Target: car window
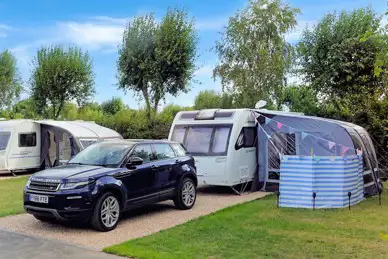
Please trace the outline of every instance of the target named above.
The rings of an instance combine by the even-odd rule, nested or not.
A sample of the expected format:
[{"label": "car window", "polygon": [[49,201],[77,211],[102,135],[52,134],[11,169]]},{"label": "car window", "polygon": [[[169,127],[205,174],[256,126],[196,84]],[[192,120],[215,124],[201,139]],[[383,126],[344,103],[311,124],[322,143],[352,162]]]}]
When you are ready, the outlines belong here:
[{"label": "car window", "polygon": [[138,157],[142,158],[144,162],[148,162],[152,160],[152,150],[150,145],[147,145],[144,144],[136,146],[131,156],[132,157]]},{"label": "car window", "polygon": [[171,144],[171,146],[175,152],[177,156],[186,156],[187,152],[183,146],[181,145],[183,144],[173,143],[175,144]]},{"label": "car window", "polygon": [[36,145],[36,133],[34,132],[32,133],[23,133],[19,134],[19,147],[35,147]]},{"label": "car window", "polygon": [[156,156],[158,160],[164,159],[171,158],[175,157],[175,154],[173,150],[170,146],[169,144],[154,144],[152,145],[155,152]]}]

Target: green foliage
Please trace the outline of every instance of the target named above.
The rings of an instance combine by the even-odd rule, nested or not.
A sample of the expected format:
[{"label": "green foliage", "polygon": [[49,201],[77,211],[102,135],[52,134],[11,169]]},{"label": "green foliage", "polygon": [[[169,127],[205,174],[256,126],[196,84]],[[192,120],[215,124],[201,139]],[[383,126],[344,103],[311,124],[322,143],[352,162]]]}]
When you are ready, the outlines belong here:
[{"label": "green foliage", "polygon": [[125,106],[121,98],[119,97],[114,97],[110,100],[106,101],[101,104],[101,108],[104,113],[107,114],[113,115],[122,110],[126,107]]},{"label": "green foliage", "polygon": [[383,167],[387,167],[386,161],[388,137],[386,129],[388,125],[387,116],[387,101],[388,87],[387,73],[388,61],[387,54],[388,46],[387,27],[381,28],[381,17],[369,8],[362,8],[349,12],[342,12],[338,15],[334,13],[326,15],[313,29],[304,31],[301,41],[298,45],[300,75],[304,77],[304,82],[312,88],[319,99],[317,115],[325,117],[349,121],[362,126],[371,134],[378,151],[379,161]]},{"label": "green foliage", "polygon": [[247,8],[240,11],[231,18],[221,40],[216,43],[216,50],[219,56],[220,62],[214,71],[214,77],[220,77],[224,90],[232,93],[240,107],[253,107],[258,100],[263,99],[273,103],[278,103],[278,96],[285,82],[284,78],[291,64],[294,51],[292,46],[285,41],[285,34],[295,27],[297,23],[295,17],[299,10],[291,7],[280,0],[268,1],[270,0],[250,0]]},{"label": "green foliage", "polygon": [[284,88],[280,97],[279,96],[279,101],[283,108],[292,112],[301,112],[307,115],[317,115],[319,107],[318,99],[314,91],[310,87],[306,86],[289,86]]},{"label": "green foliage", "polygon": [[117,62],[118,80],[118,88],[125,90],[131,90],[135,92],[139,98],[144,98],[146,107],[146,115],[150,120],[152,112],[156,112],[160,101],[164,99],[166,94],[170,94],[176,97],[179,92],[187,92],[188,88],[188,83],[192,78],[194,70],[194,63],[196,56],[196,48],[197,38],[193,22],[188,20],[187,13],[181,10],[176,9],[172,10],[169,9],[158,25],[153,15],[138,16],[129,22],[124,32],[122,44],[119,47],[119,58]]},{"label": "green foliage", "polygon": [[[27,119],[35,119],[39,118],[35,111],[35,104],[33,99],[32,98],[28,98],[20,101],[13,106],[12,109],[12,113],[17,114],[19,114],[18,118],[19,117]],[[14,118],[16,117],[14,116],[13,116]]]},{"label": "green foliage", "polygon": [[18,73],[16,60],[12,54],[8,50],[4,50],[6,51],[0,52],[0,109],[5,107],[9,107],[19,96],[22,90],[21,81]]},{"label": "green foliage", "polygon": [[[66,50],[61,46],[53,46],[49,47],[43,47],[39,49],[36,56],[33,60],[33,68],[31,78],[31,87],[32,97],[36,104],[37,112],[41,115],[56,119],[59,117],[66,101],[77,101],[78,105],[84,104],[94,92],[94,75],[92,69],[92,62],[90,57],[87,52],[83,54],[82,50],[76,47],[71,47]],[[48,115],[47,106],[52,109]]]},{"label": "green foliage", "polygon": [[313,30],[306,30],[303,34],[301,42],[298,45],[298,51],[301,69],[300,72],[304,77],[306,83],[310,83],[313,88],[317,91],[324,94],[326,98],[337,97],[342,98],[352,95],[352,100],[356,103],[363,99],[365,94],[379,97],[384,93],[385,87],[381,80],[374,75],[376,53],[379,53],[381,46],[375,41],[369,40],[364,35],[369,34],[378,35],[381,18],[369,8],[360,8],[349,13],[345,11],[338,15],[334,14],[329,14],[324,17]]},{"label": "green foliage", "polygon": [[226,109],[230,108],[233,108],[233,97],[230,95],[226,93],[219,93],[213,90],[203,90],[195,97],[194,106],[195,109],[200,109],[221,108]]}]

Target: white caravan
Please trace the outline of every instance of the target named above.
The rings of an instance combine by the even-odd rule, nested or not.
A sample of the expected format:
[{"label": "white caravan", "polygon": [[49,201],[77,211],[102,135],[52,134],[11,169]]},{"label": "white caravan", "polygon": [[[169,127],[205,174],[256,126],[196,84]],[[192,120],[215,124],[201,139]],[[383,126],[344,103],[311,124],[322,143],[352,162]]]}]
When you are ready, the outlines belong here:
[{"label": "white caravan", "polygon": [[232,187],[239,184],[248,182],[252,180],[256,171],[256,149],[255,145],[256,135],[256,125],[253,110],[249,109],[208,109],[197,111],[184,111],[177,114],[170,129],[169,140],[178,141],[184,145],[189,153],[194,156],[197,169],[197,173],[199,184],[208,185],[228,186]]},{"label": "white caravan", "polygon": [[29,120],[9,120],[7,121],[0,121],[0,174],[5,173],[14,173],[20,171],[31,170],[35,170],[46,167],[56,166],[64,163],[81,150],[85,148],[92,143],[112,139],[122,139],[121,135],[115,131],[101,126],[93,122],[77,121],[63,121],[43,120],[39,121]]}]

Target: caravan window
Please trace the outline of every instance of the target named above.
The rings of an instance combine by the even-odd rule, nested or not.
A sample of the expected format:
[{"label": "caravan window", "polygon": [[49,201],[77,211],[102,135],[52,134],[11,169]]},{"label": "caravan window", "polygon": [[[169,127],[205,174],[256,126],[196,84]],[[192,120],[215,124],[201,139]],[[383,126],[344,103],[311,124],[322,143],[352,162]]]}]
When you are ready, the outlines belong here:
[{"label": "caravan window", "polygon": [[0,132],[0,151],[5,150],[9,141],[9,140],[11,133],[9,132]]},{"label": "caravan window", "polygon": [[95,139],[82,139],[84,140],[80,140],[80,142],[82,146],[84,149],[93,144],[97,142],[99,142]]},{"label": "caravan window", "polygon": [[210,151],[210,147],[211,139],[213,131],[213,127],[190,127],[188,130],[187,136],[185,141],[185,145],[189,153],[207,153]]},{"label": "caravan window", "polygon": [[224,124],[220,125],[205,125],[201,126],[197,125],[188,126],[175,126],[172,136],[172,140],[179,142],[184,145],[188,153],[195,155],[226,155],[231,131],[233,125],[227,125]]},{"label": "caravan window", "polygon": [[235,149],[237,150],[241,148],[248,148],[253,147],[255,146],[256,132],[256,127],[243,127],[242,129],[235,145]]},{"label": "caravan window", "polygon": [[23,133],[19,134],[19,147],[35,147],[36,145],[36,134],[35,132],[33,133]]},{"label": "caravan window", "polygon": [[215,129],[214,138],[212,148],[212,152],[215,153],[225,153],[227,150],[229,135],[230,131],[230,127],[218,127],[216,128]]},{"label": "caravan window", "polygon": [[186,130],[186,128],[182,127],[175,127],[172,135],[172,139],[175,141],[180,142],[178,143],[182,143],[184,142],[184,138]]}]

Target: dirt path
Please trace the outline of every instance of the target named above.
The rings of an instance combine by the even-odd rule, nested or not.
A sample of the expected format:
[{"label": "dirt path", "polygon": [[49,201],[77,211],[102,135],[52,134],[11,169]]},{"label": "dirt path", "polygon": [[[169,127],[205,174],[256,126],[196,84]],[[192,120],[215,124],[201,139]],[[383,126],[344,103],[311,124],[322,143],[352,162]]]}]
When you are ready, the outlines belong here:
[{"label": "dirt path", "polygon": [[148,206],[144,208],[128,212],[124,215],[116,229],[110,232],[97,232],[86,227],[65,226],[60,224],[43,223],[35,219],[32,215],[24,214],[8,217],[0,218],[0,229],[9,230],[22,233],[29,235],[42,237],[59,240],[64,242],[98,250],[102,250],[105,247],[131,239],[142,237],[186,222],[190,220],[219,210],[233,205],[257,199],[263,197],[270,193],[258,192],[248,194],[246,193],[240,196],[232,194],[229,190],[222,189],[220,194],[220,189],[203,189],[198,195],[196,204],[193,209],[185,211],[176,210],[170,201]]}]

